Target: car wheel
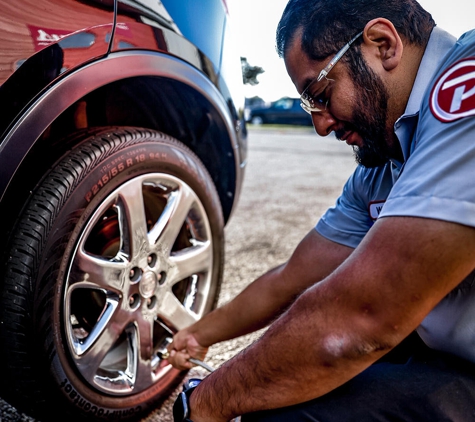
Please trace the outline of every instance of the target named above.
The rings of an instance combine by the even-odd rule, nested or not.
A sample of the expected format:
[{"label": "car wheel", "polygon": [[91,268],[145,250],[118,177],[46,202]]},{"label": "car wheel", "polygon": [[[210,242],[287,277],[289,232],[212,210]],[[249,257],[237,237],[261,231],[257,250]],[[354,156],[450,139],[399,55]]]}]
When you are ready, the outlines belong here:
[{"label": "car wheel", "polygon": [[251,120],[251,123],[255,125],[262,125],[264,122],[262,117],[260,116],[253,116]]},{"label": "car wheel", "polygon": [[63,412],[72,420],[137,419],[167,397],[185,375],[171,367],[162,355],[176,331],[193,323],[215,306],[221,282],[223,262],[223,219],[219,199],[211,179],[200,160],[183,144],[161,132],[132,128],[108,128],[88,137],[55,165],[36,188],[14,228],[3,277],[0,305],[0,340],[8,368],[2,368],[3,382],[8,383],[11,400],[19,409],[48,420]]}]

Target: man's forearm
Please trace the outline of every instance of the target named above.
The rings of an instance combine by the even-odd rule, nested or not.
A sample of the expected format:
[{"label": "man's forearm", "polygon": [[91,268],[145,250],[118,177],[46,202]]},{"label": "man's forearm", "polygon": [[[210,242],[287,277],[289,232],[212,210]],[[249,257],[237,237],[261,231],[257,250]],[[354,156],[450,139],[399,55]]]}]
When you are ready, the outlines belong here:
[{"label": "man's forearm", "polygon": [[191,332],[195,333],[200,344],[207,347],[215,343],[250,333],[265,327],[285,311],[296,298],[306,289],[326,277],[346,259],[351,253],[353,249],[333,243],[319,235],[315,230],[311,230],[298,246],[289,261],[261,276],[229,303],[207,315],[191,327]]},{"label": "man's forearm", "polygon": [[325,277],[333,271],[350,255],[353,250],[325,239],[313,229],[300,243],[288,262],[270,271],[252,283],[241,293],[229,303],[210,313],[191,326],[177,333],[171,346],[176,352],[171,355],[170,362],[179,369],[186,369],[190,368],[189,357],[204,358],[205,349],[215,343],[241,336],[267,326],[286,310],[294,301],[299,294]]},{"label": "man's forearm", "polygon": [[190,332],[194,334],[199,343],[207,347],[218,342],[238,337],[255,331],[265,327],[279,314],[288,306],[290,299],[283,296],[275,297],[266,291],[270,288],[273,278],[277,277],[281,267],[278,267],[265,274],[251,284],[230,302],[215,310],[190,327]]},{"label": "man's forearm", "polygon": [[[337,335],[330,330],[325,335],[323,326],[313,323],[314,319],[324,321],[324,316],[308,309],[309,304],[316,305],[312,292],[308,292],[303,295],[310,297],[298,299],[294,306],[270,327],[263,337],[206,378],[193,394],[191,400],[192,420],[198,422],[227,421],[239,415],[259,410],[277,408],[303,402],[325,394],[351,378],[384,354],[384,351],[373,351],[364,357],[354,345],[355,340],[348,333]],[[314,336],[315,331],[320,331],[321,336]]]}]

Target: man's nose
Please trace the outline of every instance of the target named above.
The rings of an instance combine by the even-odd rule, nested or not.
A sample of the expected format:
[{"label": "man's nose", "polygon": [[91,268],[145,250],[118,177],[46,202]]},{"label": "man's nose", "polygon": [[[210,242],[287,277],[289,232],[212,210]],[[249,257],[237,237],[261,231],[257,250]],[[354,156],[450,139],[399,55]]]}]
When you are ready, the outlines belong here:
[{"label": "man's nose", "polygon": [[320,112],[313,112],[311,113],[313,124],[317,133],[321,136],[327,136],[333,131],[335,126],[337,122],[333,115],[328,110],[324,110]]}]

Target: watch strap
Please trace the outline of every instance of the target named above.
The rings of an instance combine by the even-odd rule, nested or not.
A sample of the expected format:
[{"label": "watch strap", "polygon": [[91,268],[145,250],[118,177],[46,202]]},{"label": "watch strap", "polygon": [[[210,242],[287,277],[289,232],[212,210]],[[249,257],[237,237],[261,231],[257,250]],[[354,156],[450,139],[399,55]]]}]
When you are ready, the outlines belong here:
[{"label": "watch strap", "polygon": [[183,385],[183,391],[179,395],[173,407],[173,414],[175,422],[194,422],[189,418],[190,412],[189,403],[189,399],[192,393],[201,381],[202,380],[196,379],[191,379]]}]

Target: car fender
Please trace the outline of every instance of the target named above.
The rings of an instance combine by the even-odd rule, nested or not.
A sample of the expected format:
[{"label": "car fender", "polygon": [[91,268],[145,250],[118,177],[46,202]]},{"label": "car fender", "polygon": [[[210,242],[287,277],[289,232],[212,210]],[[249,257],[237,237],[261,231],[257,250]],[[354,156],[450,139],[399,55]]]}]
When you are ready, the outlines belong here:
[{"label": "car fender", "polygon": [[[233,151],[238,150],[239,146],[234,123],[231,119],[228,106],[224,101],[217,88],[199,70],[178,58],[157,52],[131,50],[111,54],[107,57],[94,62],[67,74],[33,102],[9,130],[0,145],[0,156],[9,158],[0,166],[0,202],[3,197],[15,173],[30,150],[40,136],[48,127],[63,111],[89,93],[112,82],[139,76],[155,76],[169,78],[184,83],[204,96],[214,107],[226,128],[227,138]],[[235,154],[236,174],[240,166],[239,154]],[[238,185],[242,182],[237,180]],[[237,191],[241,190],[239,185]]]}]

